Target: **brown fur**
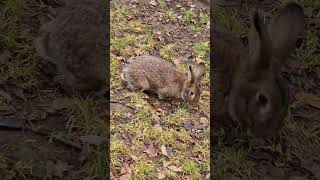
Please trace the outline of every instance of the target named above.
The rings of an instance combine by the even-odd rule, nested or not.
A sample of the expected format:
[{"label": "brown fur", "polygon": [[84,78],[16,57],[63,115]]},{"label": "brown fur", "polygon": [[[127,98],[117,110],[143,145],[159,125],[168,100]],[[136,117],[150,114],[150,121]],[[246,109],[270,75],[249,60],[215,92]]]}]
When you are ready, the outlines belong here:
[{"label": "brown fur", "polygon": [[99,93],[105,93],[107,89],[107,50],[106,41],[107,43],[106,25],[105,27],[107,14],[105,11],[105,6],[103,2],[88,0],[82,0],[80,1],[67,1],[67,5],[59,10],[58,16],[51,21],[41,26],[39,31],[39,35],[34,42],[37,52],[45,61],[43,64],[52,63],[56,68],[56,72],[54,72],[54,81],[60,84],[62,88],[71,94],[75,92],[86,93],[96,92]]},{"label": "brown fur", "polygon": [[[152,56],[143,55],[143,56],[134,57],[128,60],[128,65],[123,71],[121,76],[123,80],[127,82],[130,89],[139,89],[143,91],[149,91],[158,94],[159,98],[163,99],[168,98],[182,99],[183,94],[192,91],[194,94],[194,98],[190,98],[188,95],[184,97],[184,100],[190,102],[194,103],[198,101],[200,94],[200,89],[196,86],[200,81],[203,75],[204,71],[204,64],[200,64],[194,69],[192,69],[192,73],[188,74],[177,71],[174,65],[158,57]],[[190,81],[193,79],[193,82]]]},{"label": "brown fur", "polygon": [[280,67],[287,57],[293,50],[295,46],[295,42],[298,36],[303,30],[303,11],[301,7],[293,2],[281,9],[278,16],[275,16],[269,25],[264,24],[257,13],[254,14],[249,35],[249,47],[245,47],[237,36],[220,28],[214,27],[213,32],[214,46],[214,67],[215,83],[212,84],[214,89],[214,114],[218,122],[232,120],[239,122],[243,129],[257,136],[266,136],[273,135],[282,127],[288,108],[288,89],[280,74]]}]

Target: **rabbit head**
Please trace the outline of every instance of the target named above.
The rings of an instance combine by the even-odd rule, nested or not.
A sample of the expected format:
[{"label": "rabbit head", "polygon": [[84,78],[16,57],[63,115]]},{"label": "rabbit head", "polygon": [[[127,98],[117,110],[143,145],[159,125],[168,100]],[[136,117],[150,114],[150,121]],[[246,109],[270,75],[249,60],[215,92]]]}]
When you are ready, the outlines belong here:
[{"label": "rabbit head", "polygon": [[182,92],[182,99],[190,103],[197,103],[199,100],[201,92],[200,83],[201,80],[204,75],[205,70],[206,68],[204,64],[205,63],[200,63],[194,68],[193,68],[190,66],[189,66],[187,74],[187,78],[184,84]]},{"label": "rabbit head", "polygon": [[304,16],[302,8],[298,5],[294,3],[290,3],[281,10],[278,15],[274,17],[269,25],[264,24],[257,12],[254,14],[248,39],[249,43],[249,52],[241,57],[239,66],[233,76],[230,93],[228,99],[229,100],[228,109],[230,116],[235,120],[239,121],[243,128],[247,130],[251,133],[257,136],[267,136],[272,135],[279,130],[282,126],[288,110],[288,88],[281,76],[280,69],[281,65],[292,52],[295,47],[297,38],[303,30],[304,22]]}]

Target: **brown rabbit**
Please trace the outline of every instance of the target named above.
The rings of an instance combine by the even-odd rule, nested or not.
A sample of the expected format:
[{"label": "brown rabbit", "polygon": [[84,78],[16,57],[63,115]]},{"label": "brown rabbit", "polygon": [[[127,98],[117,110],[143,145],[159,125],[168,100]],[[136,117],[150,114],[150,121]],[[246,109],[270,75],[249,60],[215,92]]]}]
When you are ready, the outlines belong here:
[{"label": "brown rabbit", "polygon": [[217,27],[212,28],[213,34],[214,44],[213,48],[214,54],[213,60],[214,66],[215,83],[213,83],[214,93],[213,91],[215,116],[218,123],[231,119],[236,122],[239,122],[242,128],[251,134],[262,137],[273,135],[281,128],[288,111],[288,88],[285,82],[281,76],[280,68],[281,66],[293,50],[298,36],[302,33],[304,25],[304,16],[302,7],[295,3],[289,3],[272,19],[271,23],[267,25],[263,23],[257,12],[254,15],[252,21],[248,39],[249,43],[249,47],[245,47],[241,42],[240,38]]},{"label": "brown rabbit", "polygon": [[177,71],[174,65],[158,57],[146,55],[135,57],[129,59],[127,67],[124,68],[122,73],[121,78],[128,83],[128,88],[132,90],[137,89],[144,91],[148,91],[152,93],[156,93],[160,99],[170,98],[181,99],[192,104],[193,103],[197,103],[200,97],[201,91],[199,85],[200,81],[204,74],[205,70],[205,65],[202,63],[200,63],[193,69],[190,65],[188,73],[184,73]]},{"label": "brown rabbit", "polygon": [[[106,22],[107,14],[104,2],[91,0],[67,0],[65,6],[60,9],[57,16],[46,24],[42,25],[39,31],[39,36],[35,38],[34,43],[37,53],[42,58],[45,65],[51,64],[54,69],[50,74],[54,76],[53,80],[63,88],[69,94],[79,93],[84,95],[92,93],[101,96],[105,94],[107,90],[108,83],[107,74],[108,76],[107,55],[108,48],[107,43],[107,31]],[[50,69],[46,68],[47,72]]]}]

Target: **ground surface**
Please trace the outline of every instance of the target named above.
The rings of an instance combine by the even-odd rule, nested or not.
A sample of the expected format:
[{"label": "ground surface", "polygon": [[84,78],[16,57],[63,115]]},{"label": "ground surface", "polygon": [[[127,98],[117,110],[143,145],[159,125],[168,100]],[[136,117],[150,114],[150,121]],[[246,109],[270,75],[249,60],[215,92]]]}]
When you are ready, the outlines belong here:
[{"label": "ground surface", "polygon": [[[131,1],[111,1],[111,112],[111,179],[118,179],[162,179],[205,179],[209,172],[209,97],[209,14],[209,9],[191,1],[182,0],[168,1],[163,0],[157,1]],[[120,74],[123,67],[122,61],[139,54],[150,54],[159,56],[177,65],[178,69],[185,70],[188,64],[194,64],[198,61],[203,61],[208,66],[203,85],[203,94],[200,101],[200,107],[199,111],[195,107],[168,101],[161,101],[155,96],[142,93],[129,91],[120,79]]]},{"label": "ground surface", "polygon": [[105,119],[105,107],[90,98],[67,97],[41,70],[40,63],[41,59],[36,56],[32,43],[33,38],[37,35],[38,28],[44,21],[48,20],[48,5],[55,8],[55,4],[48,4],[40,0],[25,1],[21,0],[0,0],[0,7],[0,121],[0,178],[7,179],[101,179],[107,175],[107,164],[106,141],[107,127]]},{"label": "ground surface", "polygon": [[[236,133],[227,132],[228,135],[221,135],[221,132],[213,130],[215,134],[213,139],[215,146],[211,149],[214,153],[213,176],[217,179],[305,179],[320,179],[320,120],[320,74],[319,70],[320,64],[319,40],[320,36],[320,6],[319,1],[304,1],[306,25],[304,34],[297,44],[297,49],[293,56],[288,63],[283,69],[283,74],[290,84],[291,98],[290,112],[285,126],[278,137],[271,139],[265,142],[250,141],[237,137]],[[235,7],[225,7],[221,9],[213,11],[213,21],[217,24],[238,33],[246,39],[250,5],[246,4],[242,6],[236,3],[231,4],[230,1],[219,0],[220,5],[235,5]],[[260,1],[266,4],[260,7],[265,13],[267,18],[274,14],[274,10],[280,7],[283,2],[271,1]],[[252,0],[247,2],[255,3],[260,2]]]}]

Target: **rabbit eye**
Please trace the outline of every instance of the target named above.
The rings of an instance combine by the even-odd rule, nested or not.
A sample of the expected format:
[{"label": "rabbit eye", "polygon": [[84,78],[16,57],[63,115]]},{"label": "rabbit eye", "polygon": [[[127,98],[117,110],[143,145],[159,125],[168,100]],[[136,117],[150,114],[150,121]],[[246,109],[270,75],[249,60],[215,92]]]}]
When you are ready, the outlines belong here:
[{"label": "rabbit eye", "polygon": [[193,96],[194,95],[193,91],[190,91],[190,95]]}]

